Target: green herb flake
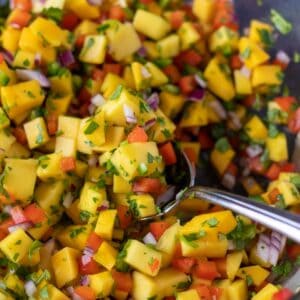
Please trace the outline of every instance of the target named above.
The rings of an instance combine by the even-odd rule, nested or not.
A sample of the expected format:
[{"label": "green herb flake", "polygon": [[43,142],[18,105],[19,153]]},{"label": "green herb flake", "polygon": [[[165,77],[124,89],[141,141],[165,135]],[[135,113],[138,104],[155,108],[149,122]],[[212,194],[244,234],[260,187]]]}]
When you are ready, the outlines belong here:
[{"label": "green herb flake", "polygon": [[72,229],[69,234],[70,236],[70,238],[76,238],[79,234],[83,233],[86,229],[85,227],[81,227],[73,229]]},{"label": "green herb flake", "polygon": [[63,11],[61,9],[54,7],[50,7],[46,9],[43,9],[42,14],[48,18],[51,19],[57,23],[60,23],[62,19],[63,15]]},{"label": "green herb flake", "polygon": [[10,79],[4,72],[0,70],[0,84],[1,86],[5,86],[9,83]]},{"label": "green herb flake", "polygon": [[171,132],[167,129],[166,128],[162,130],[161,129],[162,134],[166,137],[164,138],[170,139],[172,136]]},{"label": "green herb flake", "polygon": [[256,2],[258,6],[262,6],[263,4],[263,0],[256,0]]},{"label": "green herb flake", "polygon": [[268,136],[272,138],[274,138],[278,136],[279,132],[279,131],[276,125],[272,124],[270,124],[269,127],[268,132]]},{"label": "green herb flake", "polygon": [[296,51],[295,51],[293,55],[293,59],[294,63],[300,63],[300,53]]},{"label": "green herb flake", "polygon": [[217,218],[214,217],[209,219],[205,222],[209,225],[209,227],[213,228],[217,226],[219,222]]},{"label": "green herb flake", "polygon": [[49,299],[49,294],[47,285],[44,286],[44,287],[40,289],[39,294],[40,298],[43,299]]},{"label": "green herb flake", "polygon": [[89,135],[93,133],[99,126],[99,124],[93,120],[92,120],[84,131],[84,134]]},{"label": "green herb flake", "polygon": [[166,84],[162,86],[161,85],[161,90],[168,92],[172,94],[175,94],[176,95],[180,93],[180,90],[178,86],[170,84]]},{"label": "green herb flake", "polygon": [[241,52],[241,57],[245,60],[249,58],[251,54],[251,50],[250,47],[246,47],[242,53]]},{"label": "green herb flake", "polygon": [[258,29],[258,33],[261,41],[263,43],[265,47],[270,48],[273,46],[274,42],[273,36],[272,35],[270,31],[266,29]]},{"label": "green herb flake", "polygon": [[290,180],[290,182],[294,184],[297,188],[300,188],[300,175],[295,175],[297,176],[293,176]]},{"label": "green herb flake", "polygon": [[254,283],[253,278],[251,276],[247,275],[246,276],[246,282],[248,287],[253,285]]},{"label": "green herb flake", "polygon": [[84,210],[81,210],[79,214],[80,218],[81,221],[84,222],[88,222],[89,218],[93,215],[88,211]]},{"label": "green herb flake", "polygon": [[154,60],[153,59],[153,63],[160,68],[164,68],[171,64],[172,63],[172,59],[168,58],[158,58]]},{"label": "green herb flake", "polygon": [[216,142],[215,147],[219,152],[223,153],[227,152],[230,148],[230,145],[227,138],[223,137],[221,138]]},{"label": "green herb flake", "polygon": [[285,277],[289,275],[292,270],[292,263],[289,261],[287,260],[282,262],[276,266],[272,267],[272,271],[276,276]]},{"label": "green herb flake", "polygon": [[36,240],[32,242],[28,251],[28,255],[29,259],[32,259],[33,255],[38,251],[39,251],[39,250],[43,244],[38,240]]},{"label": "green herb flake", "polygon": [[93,38],[88,38],[87,42],[84,45],[84,47],[80,54],[80,56],[84,56],[95,43],[95,39]]},{"label": "green herb flake", "polygon": [[270,13],[270,17],[271,21],[279,32],[285,35],[289,33],[290,33],[293,28],[293,25],[282,16],[277,10],[273,9],[271,9]]},{"label": "green herb flake", "polygon": [[115,100],[118,99],[121,94],[122,90],[123,90],[123,86],[122,85],[118,85],[114,92],[113,93],[110,97],[109,99],[111,100]]},{"label": "green herb flake", "polygon": [[108,23],[104,23],[106,24],[101,24],[101,25],[97,27],[97,32],[100,33],[105,33],[105,32],[110,26],[110,24]]},{"label": "green herb flake", "polygon": [[138,167],[138,171],[139,175],[143,176],[144,175],[148,172],[148,168],[146,164],[144,163],[140,163]]},{"label": "green herb flake", "polygon": [[36,144],[40,145],[41,144],[43,143],[43,132],[42,128],[40,124],[37,125],[38,133],[36,137],[36,141],[35,139]]}]

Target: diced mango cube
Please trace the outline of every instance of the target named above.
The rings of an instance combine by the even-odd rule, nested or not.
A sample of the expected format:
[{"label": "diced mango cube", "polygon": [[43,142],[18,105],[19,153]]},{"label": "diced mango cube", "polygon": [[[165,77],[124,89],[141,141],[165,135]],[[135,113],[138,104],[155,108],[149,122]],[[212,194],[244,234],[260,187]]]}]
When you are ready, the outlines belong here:
[{"label": "diced mango cube", "polygon": [[89,285],[94,291],[97,296],[97,297],[101,298],[106,297],[110,295],[113,288],[114,283],[114,279],[109,271],[104,271],[106,272],[103,272],[91,275],[88,275],[89,281]]},{"label": "diced mango cube", "polygon": [[101,211],[99,214],[96,225],[95,230],[96,234],[97,234],[102,238],[107,240],[111,240],[112,239],[114,226],[117,214],[117,211],[114,209],[106,209],[108,210]]},{"label": "diced mango cube", "polygon": [[253,141],[259,143],[263,143],[267,138],[268,134],[268,130],[262,120],[256,115],[255,115],[247,122],[245,126],[245,130],[247,134],[251,139]]},{"label": "diced mango cube", "polygon": [[157,292],[158,286],[152,277],[150,277],[142,273],[135,271],[133,273],[133,289],[132,294],[134,298],[135,299],[139,300],[150,299],[155,299],[157,296],[158,290]]},{"label": "diced mango cube", "polygon": [[180,45],[182,50],[185,50],[189,48],[193,45],[199,40],[201,36],[200,35],[191,22],[183,22],[178,31],[178,33],[180,40]]},{"label": "diced mango cube", "polygon": [[275,85],[279,85],[282,83],[283,79],[282,72],[280,66],[276,65],[263,65],[257,67],[253,70],[252,81],[253,88],[254,87],[258,87],[264,85],[272,86]]},{"label": "diced mango cube", "polygon": [[46,155],[39,158],[39,165],[37,171],[37,176],[43,181],[47,181],[53,179],[59,180],[64,179],[66,175],[64,171],[61,168],[61,164],[62,154],[60,153],[51,153],[53,154]]},{"label": "diced mango cube", "polygon": [[107,242],[105,241],[103,241],[100,246],[99,248],[93,257],[95,261],[96,261],[107,269],[110,270],[115,266],[117,257],[118,251]]},{"label": "diced mango cube", "polygon": [[252,93],[252,87],[250,78],[249,78],[243,74],[240,70],[235,70],[234,73],[235,85],[236,93],[239,95],[248,95]]},{"label": "diced mango cube", "polygon": [[106,36],[102,35],[88,35],[90,36],[86,36],[85,41],[83,47],[79,56],[79,59],[83,62],[94,64],[101,64],[104,62],[106,51],[107,44],[107,40]]},{"label": "diced mango cube", "polygon": [[[161,57],[165,58],[174,57],[178,55],[180,51],[180,39],[178,35],[176,34],[172,34],[164,38],[157,42],[156,46],[157,50],[157,54]],[[152,44],[145,44],[149,46]]]},{"label": "diced mango cube", "polygon": [[200,300],[200,298],[196,289],[189,289],[189,290],[177,293],[177,297],[176,295],[177,300]]},{"label": "diced mango cube", "polygon": [[252,297],[252,300],[272,300],[275,293],[279,291],[279,288],[276,286],[270,283],[268,284],[256,294]]},{"label": "diced mango cube", "polygon": [[157,212],[154,199],[150,194],[142,194],[140,195],[134,195],[130,196],[129,200],[128,200],[130,207],[132,210],[133,215],[138,218],[141,218],[149,216],[155,215]]},{"label": "diced mango cube", "polygon": [[288,160],[288,152],[286,135],[283,133],[277,133],[279,134],[275,137],[271,137],[269,136],[266,141],[266,146],[269,152],[269,158],[273,161],[277,162],[284,161]]},{"label": "diced mango cube", "polygon": [[258,265],[253,265],[255,266],[249,266],[241,268],[239,270],[237,273],[237,277],[239,277],[243,279],[246,279],[247,276],[250,277],[253,282],[254,285],[256,286],[260,286],[264,281],[269,276],[270,272],[262,267]]}]

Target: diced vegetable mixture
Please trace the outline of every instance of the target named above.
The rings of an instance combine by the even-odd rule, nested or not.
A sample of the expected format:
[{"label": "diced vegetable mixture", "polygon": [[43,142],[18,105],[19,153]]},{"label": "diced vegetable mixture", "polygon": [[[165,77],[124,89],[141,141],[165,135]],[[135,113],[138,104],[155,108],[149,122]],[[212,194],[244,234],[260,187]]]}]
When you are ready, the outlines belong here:
[{"label": "diced vegetable mixture", "polygon": [[[177,164],[176,147],[184,151],[192,164],[212,166],[224,188],[231,190],[237,186],[253,199],[300,214],[300,134],[300,107],[295,97],[289,95],[288,87],[284,86],[284,72],[291,59],[283,50],[274,57],[269,52],[278,31],[286,35],[294,28],[277,10],[271,10],[269,24],[253,19],[244,34],[240,35],[231,0],[194,0],[191,5],[179,0],[104,1],[100,0],[12,0],[9,5],[0,0],[1,29],[0,34],[0,244],[0,299],[41,299],[60,300],[71,299],[92,300],[96,299],[179,300],[287,300],[293,292],[269,281],[269,275],[277,277],[289,275],[293,265],[300,263],[300,246],[242,216],[192,197],[183,201],[177,211],[159,220],[142,224],[138,219],[158,214],[157,200],[165,197],[170,183],[166,179],[166,167]],[[295,139],[295,154],[288,151],[288,135]],[[299,61],[299,53],[294,54],[295,61]]]}]

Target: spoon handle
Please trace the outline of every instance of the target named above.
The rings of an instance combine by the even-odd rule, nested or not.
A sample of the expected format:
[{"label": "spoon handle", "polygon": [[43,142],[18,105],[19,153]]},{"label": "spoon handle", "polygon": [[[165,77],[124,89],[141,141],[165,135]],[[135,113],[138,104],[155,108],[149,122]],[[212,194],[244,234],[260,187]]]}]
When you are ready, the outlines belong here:
[{"label": "spoon handle", "polygon": [[181,198],[182,199],[193,196],[221,206],[243,215],[284,235],[296,242],[300,243],[300,217],[287,211],[283,210],[255,201],[243,196],[233,194],[220,190],[212,188],[197,186],[188,189],[184,192]]}]

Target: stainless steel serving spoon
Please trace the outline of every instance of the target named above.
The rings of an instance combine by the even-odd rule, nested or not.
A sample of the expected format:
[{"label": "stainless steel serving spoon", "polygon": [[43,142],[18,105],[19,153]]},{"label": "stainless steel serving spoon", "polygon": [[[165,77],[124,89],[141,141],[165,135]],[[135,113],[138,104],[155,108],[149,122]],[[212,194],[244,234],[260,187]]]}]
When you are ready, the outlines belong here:
[{"label": "stainless steel serving spoon", "polygon": [[[200,186],[195,186],[196,171],[194,166],[190,163],[187,157],[183,152],[176,149],[177,155],[177,164],[167,169],[167,173],[168,183],[174,184],[169,189],[166,194],[159,198],[157,204],[161,211],[155,215],[139,219],[142,221],[151,221],[160,218],[173,211],[179,205],[181,201],[189,197],[198,198],[231,210],[234,212],[248,217],[254,221],[286,236],[296,242],[300,243],[300,217],[287,211],[261,203],[243,196],[234,194],[221,190],[213,188]],[[295,268],[288,277],[275,281],[295,292],[298,292],[300,288],[300,266],[294,266]],[[300,293],[291,298],[294,300],[300,299]]]}]

